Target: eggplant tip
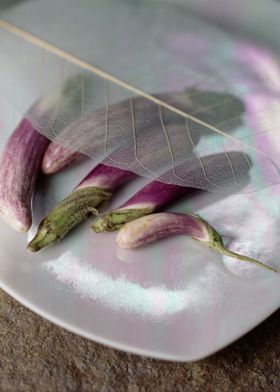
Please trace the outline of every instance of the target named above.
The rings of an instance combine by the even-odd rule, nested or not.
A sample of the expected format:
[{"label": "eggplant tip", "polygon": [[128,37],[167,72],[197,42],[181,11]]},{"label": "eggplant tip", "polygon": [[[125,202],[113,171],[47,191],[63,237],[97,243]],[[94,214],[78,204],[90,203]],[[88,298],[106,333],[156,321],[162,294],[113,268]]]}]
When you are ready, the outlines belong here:
[{"label": "eggplant tip", "polygon": [[31,224],[28,225],[18,221],[14,221],[10,223],[10,226],[15,230],[21,233],[27,233],[31,226]]},{"label": "eggplant tip", "polygon": [[45,247],[54,243],[58,241],[58,236],[54,233],[50,226],[48,221],[44,219],[41,223],[35,236],[29,243],[27,247],[27,248],[30,252],[34,253],[40,250]]},{"label": "eggplant tip", "polygon": [[13,217],[10,215],[5,214],[1,213],[1,215],[5,222],[13,229],[18,232],[23,233],[27,233],[31,226],[31,223],[27,224],[20,221],[14,217]]},{"label": "eggplant tip", "polygon": [[42,172],[47,175],[53,174],[57,171],[56,170],[55,171],[51,163],[52,162],[45,161],[43,160],[41,167]]},{"label": "eggplant tip", "polygon": [[23,224],[19,222],[15,222],[14,224],[11,224],[11,227],[15,230],[21,233],[25,233],[29,230],[31,225],[23,225]]},{"label": "eggplant tip", "polygon": [[137,243],[136,245],[133,241],[132,242],[130,236],[125,233],[124,230],[125,229],[123,229],[119,231],[116,238],[116,242],[119,247],[123,249],[128,249],[126,250],[132,249],[137,247]]},{"label": "eggplant tip", "polygon": [[30,228],[23,227],[23,226],[19,228],[18,231],[18,232],[23,233],[27,233],[29,229]]},{"label": "eggplant tip", "polygon": [[105,216],[101,216],[95,223],[91,225],[91,228],[94,232],[98,233],[106,231],[114,231],[114,229],[112,225],[110,225],[110,223],[109,219]]},{"label": "eggplant tip", "polygon": [[27,250],[31,252],[31,253],[35,253],[40,249],[36,249],[36,247],[34,247],[29,244],[27,247]]},{"label": "eggplant tip", "polygon": [[128,249],[132,249],[134,248],[129,245],[130,244],[126,244],[126,243],[121,241],[117,241],[117,243],[118,247],[119,247],[123,249],[130,250]]}]

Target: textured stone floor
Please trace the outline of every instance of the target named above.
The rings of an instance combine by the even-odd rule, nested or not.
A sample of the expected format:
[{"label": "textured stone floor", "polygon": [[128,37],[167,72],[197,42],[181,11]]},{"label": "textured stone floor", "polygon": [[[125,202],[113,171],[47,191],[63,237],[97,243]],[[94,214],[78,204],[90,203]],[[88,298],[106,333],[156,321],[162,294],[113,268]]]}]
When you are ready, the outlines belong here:
[{"label": "textured stone floor", "polygon": [[244,337],[227,348],[207,359],[193,363],[174,363],[155,360],[120,352],[100,345],[74,335],[52,324],[24,308],[2,291],[0,291],[0,392],[9,392],[33,391],[38,392],[88,391],[109,392],[168,391],[172,392],[181,391],[216,391],[267,391],[280,391],[280,310]]}]

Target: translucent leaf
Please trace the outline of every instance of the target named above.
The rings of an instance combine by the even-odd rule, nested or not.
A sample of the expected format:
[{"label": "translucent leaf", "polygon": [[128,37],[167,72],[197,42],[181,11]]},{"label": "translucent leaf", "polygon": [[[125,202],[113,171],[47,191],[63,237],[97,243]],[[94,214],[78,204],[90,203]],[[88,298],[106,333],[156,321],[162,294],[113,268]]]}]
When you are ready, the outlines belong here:
[{"label": "translucent leaf", "polygon": [[[132,170],[141,175],[166,182],[223,192],[232,183],[238,192],[259,189],[279,181],[278,160],[280,143],[278,129],[280,125],[280,68],[277,56],[247,40],[238,38],[190,13],[187,5],[163,2],[96,0],[77,2],[73,0],[25,1],[4,14],[0,24],[0,86],[3,93],[18,111],[30,119],[39,132],[75,151],[79,151],[93,159],[93,164],[103,161],[110,165]],[[205,157],[212,154],[224,154],[225,159],[220,167],[208,167]],[[193,168],[203,172],[203,176],[195,176]],[[245,185],[243,178],[249,174],[249,180]]]}]

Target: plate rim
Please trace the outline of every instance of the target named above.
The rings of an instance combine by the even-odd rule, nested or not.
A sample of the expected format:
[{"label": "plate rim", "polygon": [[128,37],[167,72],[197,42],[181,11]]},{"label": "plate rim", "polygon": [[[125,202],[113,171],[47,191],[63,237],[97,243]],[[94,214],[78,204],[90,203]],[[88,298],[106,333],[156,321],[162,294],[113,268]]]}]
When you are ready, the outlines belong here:
[{"label": "plate rim", "polygon": [[19,295],[2,281],[0,281],[0,287],[5,293],[9,295],[20,304],[37,315],[57,326],[71,333],[99,344],[130,354],[142,356],[153,359],[173,362],[188,363],[199,361],[205,359],[226,348],[239,339],[251,331],[274,313],[280,308],[280,305],[276,306],[273,311],[269,311],[259,321],[231,339],[225,345],[221,345],[214,350],[211,351],[206,354],[197,356],[187,360],[185,357],[178,355],[164,354],[157,352],[153,352],[131,345],[120,343],[114,340],[109,339],[96,334],[84,331],[78,327],[68,323],[46,311],[42,310],[39,306],[32,303]]}]

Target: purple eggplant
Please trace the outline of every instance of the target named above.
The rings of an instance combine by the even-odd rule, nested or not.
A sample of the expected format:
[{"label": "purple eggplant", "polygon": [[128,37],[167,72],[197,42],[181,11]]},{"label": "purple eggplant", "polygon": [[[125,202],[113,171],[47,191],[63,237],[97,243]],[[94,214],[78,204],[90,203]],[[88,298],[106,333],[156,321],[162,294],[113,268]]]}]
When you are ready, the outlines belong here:
[{"label": "purple eggplant", "polygon": [[[183,196],[189,196],[199,191],[198,189],[176,185],[167,184],[157,181],[153,181],[144,187],[134,195],[120,207],[103,215],[94,223],[92,227],[95,232],[112,231],[120,229],[123,224],[159,210],[164,207],[169,203],[174,201]],[[230,170],[229,158],[239,176],[240,186],[247,176],[250,168],[248,164],[249,158],[240,152],[232,151],[225,154],[215,154],[203,157],[203,162],[209,173],[222,173]],[[181,166],[180,171],[184,170],[185,179],[190,181],[199,188],[207,181],[204,170],[203,172],[200,160],[196,159]],[[214,184],[207,184],[208,188],[215,190]],[[236,177],[232,176],[232,180],[235,184]],[[227,174],[226,178],[230,178],[230,174]],[[224,181],[222,175],[220,180]],[[228,183],[227,185],[233,185]]]},{"label": "purple eggplant", "polygon": [[39,172],[42,159],[45,151],[49,143],[48,139],[36,131],[28,119],[24,118],[10,137],[3,152],[0,165],[0,213],[3,218],[11,227],[20,232],[24,232],[28,231],[32,223],[32,198],[37,177]]},{"label": "purple eggplant", "polygon": [[[108,125],[107,122],[114,127],[114,134],[119,140],[120,144],[116,143],[110,146],[106,152],[110,154],[128,142],[125,137],[116,133],[116,128],[113,123],[122,121],[122,127],[127,128],[133,127],[131,116],[131,98],[106,107],[99,109],[88,115],[83,119],[84,128],[81,136],[77,134],[81,126],[81,120],[75,121],[68,125],[59,135],[59,143],[55,140],[50,144],[45,154],[42,164],[42,171],[46,174],[52,174],[57,172],[77,160],[85,159],[87,155],[70,148],[72,142],[76,148],[77,138],[80,138],[80,148],[88,152],[87,145],[90,150],[93,145],[97,154],[103,151],[104,147],[105,130]],[[158,106],[143,97],[136,97],[133,100],[136,111],[145,115],[147,122],[152,123],[154,128],[162,127],[158,111]],[[191,104],[188,100],[186,104],[187,95],[184,91],[179,93],[160,94],[156,96],[162,99],[181,108],[189,108]],[[168,110],[165,115],[167,123],[174,125],[180,123],[185,128],[185,120],[180,116]],[[148,123],[144,122],[140,127],[143,132]]]},{"label": "purple eggplant", "polygon": [[[32,211],[31,206],[35,183],[38,176],[45,151],[50,141],[37,130],[48,135],[53,132],[60,133],[65,125],[64,121],[55,121],[63,115],[71,122],[76,118],[72,111],[74,101],[77,107],[81,91],[81,79],[84,79],[84,75],[75,75],[65,81],[62,85],[37,101],[28,111],[24,118],[9,139],[2,156],[0,171],[0,213],[9,225],[18,231],[25,232],[30,228],[32,221]],[[87,89],[90,89],[91,84],[87,82]]]},{"label": "purple eggplant", "polygon": [[132,222],[125,224],[120,230],[117,236],[117,243],[121,248],[128,249],[136,248],[161,239],[175,235],[184,234],[190,236],[194,239],[204,243],[209,247],[224,255],[232,257],[238,260],[252,263],[277,273],[276,270],[261,262],[252,258],[231,251],[225,247],[221,236],[207,221],[196,215],[192,215],[173,213],[157,213],[142,217]]},{"label": "purple eggplant", "polygon": [[[126,144],[130,145],[133,141],[125,130],[132,130],[135,125],[132,120],[136,121],[137,131],[150,137],[151,126],[153,130],[152,144],[157,143],[157,135],[161,134],[163,126],[162,121],[162,115],[166,126],[174,128],[173,137],[182,133],[188,138],[185,118],[164,108],[160,111],[158,105],[143,97],[135,97],[135,98],[122,101],[97,110],[82,119],[83,127],[81,132],[81,119],[74,121],[65,128],[59,135],[60,145],[56,139],[51,143],[46,152],[42,166],[43,173],[50,174],[57,172],[77,160],[84,159],[89,155],[97,155],[104,150],[105,129],[110,134],[114,135],[114,140],[118,140],[118,143],[108,143],[106,150],[107,155]],[[230,94],[211,91],[202,91],[192,88],[177,92],[156,94],[155,97],[183,111],[195,113],[197,118],[214,125],[220,122],[241,116],[244,111],[244,105],[238,98]],[[194,129],[192,133],[192,143],[196,144],[203,130],[201,125],[191,122],[190,127]],[[126,155],[125,147],[122,153],[118,152],[118,158],[122,154]],[[74,151],[79,142],[80,152]],[[132,108],[135,115],[132,117]]]},{"label": "purple eggplant", "polygon": [[137,175],[132,172],[100,164],[91,171],[81,182],[68,197],[64,199],[44,218],[40,224],[36,235],[33,240],[29,243],[28,248],[31,252],[36,252],[48,245],[55,243],[62,239],[69,231],[84,220],[90,215],[94,215],[99,213],[99,209],[111,198],[113,191]]},{"label": "purple eggplant", "polygon": [[75,162],[83,160],[87,158],[87,156],[77,151],[73,151],[70,149],[60,144],[52,142],[48,147],[45,153],[42,163],[42,171],[46,174],[53,174],[61,170],[71,164]]},{"label": "purple eggplant", "polygon": [[157,210],[163,207],[167,204],[185,195],[189,195],[195,192],[195,189],[171,184],[167,184],[157,181],[152,181],[134,195],[120,207],[103,215],[92,225],[92,229],[96,232],[113,231],[118,230],[126,223],[152,213]]}]

